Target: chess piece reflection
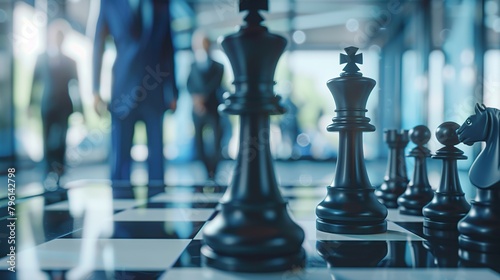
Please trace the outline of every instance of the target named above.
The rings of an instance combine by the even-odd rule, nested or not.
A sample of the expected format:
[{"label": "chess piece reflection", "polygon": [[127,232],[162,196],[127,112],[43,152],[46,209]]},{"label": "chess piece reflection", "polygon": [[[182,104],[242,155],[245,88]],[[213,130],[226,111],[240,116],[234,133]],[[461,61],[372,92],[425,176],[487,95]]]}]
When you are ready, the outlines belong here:
[{"label": "chess piece reflection", "polygon": [[[190,72],[187,82],[187,88],[192,97],[193,103],[193,119],[195,130],[195,141],[197,154],[205,166],[209,179],[214,179],[217,166],[220,159],[221,141],[222,134],[221,127],[221,119],[218,111],[218,107],[222,98],[222,92],[221,85],[224,69],[223,65],[213,60],[210,56],[210,41],[200,30],[193,35],[192,46],[196,61],[192,63]],[[213,141],[208,141],[204,131],[207,127],[211,127],[213,134]],[[209,150],[205,148],[206,141],[213,143],[213,148]]]},{"label": "chess piece reflection", "polygon": [[434,263],[439,267],[457,267],[459,263],[458,248],[458,238],[448,238],[448,239],[428,237],[426,241],[422,244],[432,255],[434,259]]},{"label": "chess piece reflection", "polygon": [[[423,246],[421,241],[398,241],[392,240],[388,242],[388,250],[387,257],[383,260],[379,266],[384,267],[427,267],[428,259],[428,252]],[[408,256],[412,256],[409,259]]]},{"label": "chess piece reflection", "polygon": [[[52,22],[49,26],[48,30],[47,51],[39,56],[36,64],[33,82],[33,89],[36,89],[39,84],[44,88],[41,97],[41,115],[42,119],[44,143],[45,171],[46,178],[44,182],[45,186],[49,188],[55,186],[59,181],[65,170],[66,137],[68,129],[68,118],[74,111],[74,98],[79,96],[70,94],[70,82],[78,80],[77,75],[77,69],[75,61],[64,54],[62,48],[67,33],[71,27],[66,21],[59,19]],[[32,102],[35,98],[36,90],[34,90],[32,96]]]},{"label": "chess piece reflection", "polygon": [[446,146],[439,149],[432,157],[434,159],[440,159],[443,161],[442,174],[440,185],[435,192],[434,197],[423,209],[424,223],[424,234],[430,236],[437,238],[454,238],[458,237],[457,226],[458,221],[466,215],[470,208],[470,206],[466,200],[460,184],[457,167],[457,160],[462,160],[467,158],[460,149],[456,148],[455,145],[459,144],[459,140],[456,131],[460,126],[453,122],[445,122],[438,127],[436,131],[437,141]]},{"label": "chess piece reflection", "polygon": [[[344,241],[322,240],[318,240],[316,243],[316,248],[319,255],[327,262],[328,266],[333,268],[340,267],[375,267],[386,257],[388,250],[386,241]],[[367,252],[371,252],[368,255]]]},{"label": "chess piece reflection", "polygon": [[485,141],[486,145],[471,166],[469,173],[469,177],[472,184],[477,188],[476,196],[471,202],[471,211],[458,223],[460,254],[461,258],[471,261],[478,261],[488,263],[500,264],[500,110],[493,108],[487,108],[483,105],[476,104],[475,109],[475,114],[468,117],[464,123],[457,131],[460,141],[467,145],[471,145],[476,142]]}]

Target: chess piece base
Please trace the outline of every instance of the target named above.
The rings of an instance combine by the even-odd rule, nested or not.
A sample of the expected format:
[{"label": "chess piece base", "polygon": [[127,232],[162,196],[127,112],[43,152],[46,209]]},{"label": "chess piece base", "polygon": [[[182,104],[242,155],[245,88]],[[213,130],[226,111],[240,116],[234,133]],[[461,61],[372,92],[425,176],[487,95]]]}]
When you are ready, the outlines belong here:
[{"label": "chess piece base", "polygon": [[449,228],[447,229],[429,227],[427,223],[427,226],[424,220],[424,224],[423,231],[424,235],[438,240],[450,239],[455,240],[458,238],[459,234],[457,230],[456,229],[452,229],[454,225],[455,224],[449,224],[445,226]]},{"label": "chess piece base", "polygon": [[221,203],[221,209],[215,218],[205,225],[203,231],[205,244],[202,252],[206,265],[222,270],[244,272],[264,272],[281,271],[301,266],[305,258],[305,253],[301,245],[304,238],[304,233],[301,229],[288,215],[286,203],[252,204],[232,201],[228,203]]},{"label": "chess piece base", "polygon": [[208,266],[222,270],[236,272],[275,272],[289,270],[304,267],[305,263],[305,251],[301,248],[299,252],[282,256],[269,257],[264,254],[250,257],[237,257],[219,254],[214,251],[209,247],[205,245],[201,249],[204,264]]},{"label": "chess piece base", "polygon": [[470,208],[470,207],[465,198],[463,193],[440,193],[436,192],[432,201],[423,208],[422,212],[425,217],[424,220],[424,232],[429,232],[427,235],[439,238],[458,237],[457,222],[466,215]]},{"label": "chess piece base", "polygon": [[401,207],[400,205],[399,210],[400,214],[416,216],[422,216],[422,208],[413,209],[411,208]]},{"label": "chess piece base", "polygon": [[487,254],[498,253],[500,252],[500,242],[497,237],[497,240],[482,240],[472,239],[466,236],[460,234],[459,239],[459,245],[461,249],[475,251],[485,253]]},{"label": "chess piece base", "polygon": [[458,221],[453,222],[452,220],[451,222],[437,221],[431,220],[425,217],[423,226],[425,227],[438,230],[452,230],[457,231],[457,223]]},{"label": "chess piece base", "polygon": [[458,224],[458,229],[460,233],[459,242],[460,249],[468,250],[479,253],[491,254],[494,253],[499,254],[500,250],[500,189],[496,190],[492,189],[482,189],[478,188],[477,190],[476,197],[471,202],[471,210]]},{"label": "chess piece base", "polygon": [[387,208],[380,204],[374,195],[372,187],[363,189],[346,187],[327,187],[327,197],[316,207],[316,227],[318,230],[330,233],[349,234],[371,234],[382,233],[387,230],[387,223],[385,219],[387,215]]},{"label": "chess piece base", "polygon": [[330,233],[345,234],[372,234],[383,233],[387,231],[387,223],[385,220],[381,222],[374,224],[359,224],[347,222],[343,223],[343,222],[327,220],[318,218],[316,221],[316,226],[317,230]]},{"label": "chess piece base", "polygon": [[485,265],[496,270],[500,270],[500,253],[487,253],[470,250],[461,248],[458,250],[458,254],[461,259],[466,261],[468,265],[464,266],[477,266],[477,264]]},{"label": "chess piece base", "polygon": [[432,199],[434,195],[432,189],[428,192],[416,194],[409,194],[409,195],[405,193],[401,196],[398,199],[399,211],[401,214],[417,216],[423,216],[422,210],[424,206],[428,204]]},{"label": "chess piece base", "polygon": [[394,182],[396,181],[389,181],[382,184],[379,189],[375,190],[375,194],[379,201],[383,204],[388,208],[398,208],[398,197],[404,193],[407,185],[409,181]]}]

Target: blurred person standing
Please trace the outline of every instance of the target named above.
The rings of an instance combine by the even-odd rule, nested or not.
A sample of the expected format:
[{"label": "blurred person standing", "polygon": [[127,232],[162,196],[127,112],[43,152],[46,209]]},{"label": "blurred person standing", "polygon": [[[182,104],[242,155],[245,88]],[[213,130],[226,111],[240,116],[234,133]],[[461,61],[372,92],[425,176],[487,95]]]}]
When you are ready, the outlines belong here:
[{"label": "blurred person standing", "polygon": [[148,155],[147,160],[148,164],[149,184],[160,185],[164,184],[163,127],[163,116],[167,109],[175,110],[178,91],[175,83],[174,68],[174,52],[171,33],[170,1],[164,0],[131,0],[127,1],[101,0],[99,14],[96,27],[93,55],[93,77],[94,107],[99,115],[103,115],[105,105],[99,93],[100,87],[100,78],[105,42],[108,37],[113,38],[116,49],[116,58],[113,65],[112,74],[111,102],[107,107],[111,115],[111,179],[115,182],[129,182],[131,170],[131,150],[134,132],[134,127],[137,121],[141,121],[145,123],[147,135]]},{"label": "blurred person standing", "polygon": [[[195,59],[191,66],[191,70],[187,82],[187,88],[192,97],[193,103],[193,120],[195,128],[195,142],[197,153],[205,166],[209,179],[214,179],[217,166],[221,156],[221,139],[222,135],[220,115],[217,109],[222,100],[222,92],[221,85],[224,69],[223,65],[213,60],[210,55],[210,41],[202,31],[198,31],[193,34],[192,43],[192,47]],[[207,150],[205,146],[207,140],[206,133],[203,132],[209,126],[213,132],[213,151]]]},{"label": "blurred person standing", "polygon": [[[31,106],[38,98],[40,103],[41,117],[43,129],[45,168],[45,179],[44,183],[46,187],[54,187],[59,181],[65,170],[66,139],[68,128],[68,118],[74,111],[73,101],[78,101],[71,99],[69,87],[70,81],[74,80],[78,81],[77,72],[77,67],[75,61],[67,56],[62,51],[62,47],[67,33],[71,28],[69,24],[63,19],[56,19],[49,24],[47,35],[47,48],[45,52],[39,56],[36,63],[31,96]],[[79,99],[79,94],[72,97]],[[37,91],[41,86],[43,90]]]}]

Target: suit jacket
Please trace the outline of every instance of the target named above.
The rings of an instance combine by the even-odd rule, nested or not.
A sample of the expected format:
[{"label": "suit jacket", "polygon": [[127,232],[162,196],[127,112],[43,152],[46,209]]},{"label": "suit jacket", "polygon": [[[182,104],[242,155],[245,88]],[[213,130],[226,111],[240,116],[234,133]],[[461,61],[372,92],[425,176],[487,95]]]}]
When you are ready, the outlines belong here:
[{"label": "suit jacket", "polygon": [[[75,61],[68,57],[62,54],[58,54],[57,56],[51,57],[44,53],[39,56],[37,60],[35,70],[33,82],[43,82],[43,90],[41,98],[41,110],[43,117],[56,111],[56,115],[62,118],[67,118],[73,111],[73,104],[69,92],[68,84],[70,80],[77,79],[77,69]],[[32,101],[34,98],[32,95]]]},{"label": "suit jacket", "polygon": [[166,111],[168,104],[178,97],[178,92],[175,82],[174,69],[175,71],[174,52],[171,33],[170,0],[142,0],[139,9],[134,10],[127,0],[102,0],[95,34],[93,64],[93,90],[98,93],[100,85],[100,73],[105,39],[108,34],[113,37],[116,47],[116,57],[112,72],[112,94],[110,108],[110,112],[119,116],[128,114],[133,109]]},{"label": "suit jacket", "polygon": [[222,100],[221,84],[224,70],[223,65],[210,59],[209,58],[207,67],[202,67],[195,61],[191,66],[191,70],[187,82],[187,89],[192,94],[201,94],[205,96],[205,106],[209,113],[217,114],[217,108]]}]

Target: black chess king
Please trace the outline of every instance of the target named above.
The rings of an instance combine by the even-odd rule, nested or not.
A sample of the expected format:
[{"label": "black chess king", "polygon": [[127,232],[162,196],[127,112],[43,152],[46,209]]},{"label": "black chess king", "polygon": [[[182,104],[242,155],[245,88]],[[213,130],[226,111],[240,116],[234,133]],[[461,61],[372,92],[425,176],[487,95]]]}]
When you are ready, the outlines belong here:
[{"label": "black chess king", "polygon": [[381,233],[387,231],[387,223],[385,219],[387,215],[387,208],[377,200],[367,174],[364,158],[362,133],[375,131],[375,127],[369,123],[370,119],[365,116],[368,97],[376,82],[372,79],[364,77],[355,63],[362,63],[362,54],[356,54],[358,49],[354,47],[345,48],[347,55],[340,54],[340,63],[347,63],[339,77],[328,80],[327,85],[332,94],[336,104],[336,115],[326,130],[339,132],[339,145],[335,176],[332,185],[327,187],[327,194],[325,198],[316,208],[316,228],[321,231],[333,233],[350,234],[368,234]]},{"label": "black chess king", "polygon": [[248,14],[245,18],[246,23],[237,33],[227,36],[222,42],[222,46],[231,62],[234,73],[235,93],[226,98],[224,112],[240,115],[240,146],[233,177],[228,189],[220,202],[221,208],[217,216],[204,227],[203,234],[204,245],[201,250],[205,264],[223,270],[247,272],[262,272],[286,270],[303,266],[305,255],[302,245],[304,238],[304,231],[292,221],[287,211],[285,202],[277,186],[269,144],[270,115],[283,113],[283,107],[279,104],[280,98],[273,93],[274,80],[274,72],[278,61],[286,45],[286,40],[282,37],[268,32],[267,28],[261,25],[263,19],[257,10],[267,10],[267,1],[240,1],[240,10],[248,10]]}]

